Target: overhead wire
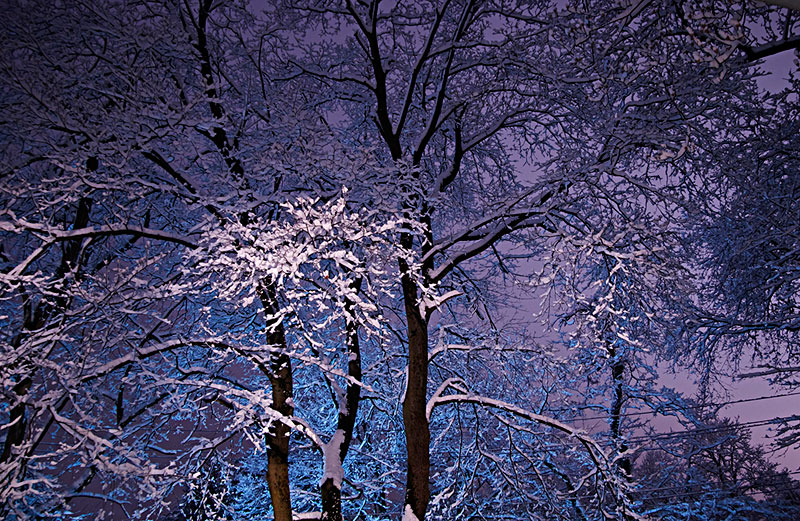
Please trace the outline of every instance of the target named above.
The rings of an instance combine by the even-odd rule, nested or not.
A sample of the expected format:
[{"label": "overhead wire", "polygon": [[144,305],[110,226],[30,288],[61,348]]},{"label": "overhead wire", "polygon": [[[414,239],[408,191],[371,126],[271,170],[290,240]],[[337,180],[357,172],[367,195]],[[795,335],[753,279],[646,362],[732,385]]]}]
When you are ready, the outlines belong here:
[{"label": "overhead wire", "polygon": [[[800,391],[795,392],[773,395],[766,395],[757,397],[733,400],[716,403],[688,405],[684,407],[680,407],[672,405],[662,408],[655,408],[650,411],[643,411],[624,413],[619,414],[620,417],[627,417],[651,415],[655,415],[666,412],[681,412],[687,410],[691,410],[715,407],[724,407],[731,405],[773,399],[796,396],[800,396]],[[608,419],[608,415],[598,415],[594,416],[580,416],[566,421],[584,421]],[[571,409],[558,409],[566,411]]]}]

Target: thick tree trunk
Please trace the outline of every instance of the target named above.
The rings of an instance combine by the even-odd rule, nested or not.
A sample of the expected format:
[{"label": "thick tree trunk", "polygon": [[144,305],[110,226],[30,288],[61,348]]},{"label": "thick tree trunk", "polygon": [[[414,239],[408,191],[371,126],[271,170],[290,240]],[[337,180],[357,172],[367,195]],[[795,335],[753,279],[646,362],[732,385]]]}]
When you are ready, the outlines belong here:
[{"label": "thick tree trunk", "polygon": [[[267,435],[267,456],[268,460],[267,479],[272,502],[275,521],[292,521],[292,513],[289,480],[289,451],[290,429],[287,425],[274,421],[272,432]],[[293,414],[293,408],[289,400],[292,396],[292,379],[290,358],[286,355],[280,354],[273,357],[271,362],[272,374],[270,378],[272,389],[273,408],[284,416],[289,417]]]},{"label": "thick tree trunk", "polygon": [[[269,344],[280,351],[271,357],[269,376],[272,389],[272,408],[286,418],[293,416],[293,384],[291,358],[282,352],[287,346],[286,339],[277,297],[274,286],[271,282],[267,282],[261,288],[260,295],[266,316],[267,340]],[[266,437],[267,447],[267,479],[275,521],[292,521],[292,514],[289,475],[289,453],[290,427],[281,422],[273,421],[272,429]]]},{"label": "thick tree trunk", "polygon": [[417,287],[408,272],[408,267],[401,261],[402,285],[407,322],[409,347],[407,384],[403,407],[403,417],[407,454],[407,480],[404,517],[406,521],[412,520],[411,513],[419,521],[424,519],[430,497],[430,455],[429,451],[430,437],[429,423],[426,415],[428,370],[428,326],[426,318],[422,316],[419,309]]},{"label": "thick tree trunk", "polygon": [[[611,373],[613,385],[613,400],[611,406],[611,423],[610,427],[612,439],[619,453],[625,453],[628,448],[622,435],[621,427],[622,413],[624,402],[626,398],[624,377],[625,367],[625,360],[617,356],[616,348],[612,345],[608,343],[607,350],[611,364]],[[630,458],[626,457],[621,457],[616,461],[617,468],[627,482],[631,482],[631,471],[632,471]],[[630,515],[626,508],[622,511],[623,521],[635,521],[634,517]],[[633,498],[627,493],[628,500],[632,502]]]}]

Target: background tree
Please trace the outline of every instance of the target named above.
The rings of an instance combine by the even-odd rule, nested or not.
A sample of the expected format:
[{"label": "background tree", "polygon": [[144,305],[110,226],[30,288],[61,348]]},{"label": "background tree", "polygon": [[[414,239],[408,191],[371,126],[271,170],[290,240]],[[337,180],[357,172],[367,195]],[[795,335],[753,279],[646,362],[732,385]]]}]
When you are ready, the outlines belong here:
[{"label": "background tree", "polygon": [[[797,149],[797,58],[786,72],[776,73],[769,80],[772,92],[764,97],[758,113],[744,116],[749,122],[744,134],[723,136],[717,148],[706,151],[707,159],[701,163],[702,177],[707,180],[697,195],[703,205],[694,219],[693,229],[696,239],[693,269],[702,274],[699,305],[683,328],[692,352],[707,370],[738,373],[751,377],[766,377],[775,384],[796,388],[797,290]],[[789,9],[778,12],[761,8],[749,14],[762,30],[749,32],[740,49],[744,60],[759,71],[766,57],[796,55],[798,13]],[[794,427],[789,423],[784,431],[786,446],[795,443]],[[757,369],[740,369],[739,363],[752,363]],[[747,16],[739,16],[743,24]]]},{"label": "background tree", "polygon": [[637,469],[642,487],[637,493],[646,507],[646,511],[664,519],[728,519],[732,517],[751,520],[792,519],[797,516],[798,483],[791,473],[768,460],[763,447],[753,444],[750,432],[730,419],[718,419],[708,415],[682,436],[662,436],[656,447],[641,459]]}]

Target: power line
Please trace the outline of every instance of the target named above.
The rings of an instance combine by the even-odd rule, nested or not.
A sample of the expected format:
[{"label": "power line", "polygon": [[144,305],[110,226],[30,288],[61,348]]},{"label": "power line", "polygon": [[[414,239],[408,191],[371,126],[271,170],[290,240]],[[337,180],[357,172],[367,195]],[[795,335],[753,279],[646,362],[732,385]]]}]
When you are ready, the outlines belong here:
[{"label": "power line", "polygon": [[[753,485],[741,485],[717,490],[709,490],[687,491],[681,494],[671,494],[656,496],[649,496],[640,499],[645,500],[660,500],[693,497],[692,501],[697,501],[702,495],[711,494],[715,496],[714,499],[718,500],[720,495],[735,493],[739,493],[744,490],[750,488],[754,488]],[[766,491],[754,490],[753,493],[758,494],[766,494],[764,493],[774,494],[782,492],[795,492],[800,491],[800,482],[792,480],[792,484],[786,483],[783,487],[771,489]]]},{"label": "power line", "polygon": [[[688,405],[684,407],[672,406],[661,408],[657,408],[650,411],[644,411],[618,414],[619,417],[627,417],[649,415],[655,415],[666,412],[681,412],[687,410],[691,410],[712,407],[724,407],[731,405],[743,403],[747,403],[764,400],[775,399],[800,395],[800,391],[796,392],[773,395],[768,395],[750,398],[733,400],[710,404]],[[563,421],[583,421],[609,419],[608,415],[598,416],[579,417]],[[565,411],[570,409],[559,409]]]},{"label": "power line", "polygon": [[688,429],[650,435],[644,435],[628,438],[629,441],[640,440],[647,440],[649,441],[674,437],[679,437],[683,435],[689,435],[728,432],[746,428],[750,428],[770,425],[797,418],[794,415],[792,416],[778,417],[731,424],[705,427],[699,427],[695,429]]},{"label": "power line", "polygon": [[[655,492],[687,488],[686,484],[681,485],[676,485],[663,487],[641,488],[635,490],[636,493],[651,492]],[[749,487],[756,485],[762,487],[767,487],[773,485],[782,485],[786,483],[786,480],[776,476],[774,479],[766,481],[747,485]],[[782,473],[783,476],[788,476],[800,474],[800,470],[796,471]],[[800,486],[800,483],[796,482],[796,486]],[[704,491],[697,491],[697,493],[706,492]]]}]

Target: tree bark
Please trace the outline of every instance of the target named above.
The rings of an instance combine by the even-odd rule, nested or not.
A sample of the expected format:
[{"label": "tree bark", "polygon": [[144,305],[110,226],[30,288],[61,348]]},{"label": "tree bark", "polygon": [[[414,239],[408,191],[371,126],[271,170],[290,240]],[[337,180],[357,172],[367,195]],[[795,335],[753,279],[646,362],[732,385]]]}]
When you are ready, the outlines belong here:
[{"label": "tree bark", "polygon": [[[342,431],[342,438],[337,456],[339,465],[343,465],[352,441],[358,415],[358,406],[361,401],[361,345],[358,338],[358,324],[355,320],[354,302],[348,298],[344,304],[348,319],[345,325],[348,358],[347,367],[347,375],[353,379],[348,381],[345,393],[345,408],[339,407],[339,416],[336,421],[336,432]],[[342,521],[342,494],[341,483],[337,484],[332,478],[326,478],[320,486],[320,493],[322,497],[322,521]],[[357,291],[361,289],[362,278],[358,277],[352,282],[351,287]]]},{"label": "tree bark", "polygon": [[337,486],[332,478],[328,478],[322,483],[321,488],[322,514],[321,521],[343,521],[342,513],[341,488]]},{"label": "tree bark", "polygon": [[[269,378],[272,389],[272,408],[286,418],[293,416],[293,386],[291,358],[283,352],[287,346],[285,332],[280,314],[279,305],[274,285],[268,280],[261,288],[260,295],[266,317],[267,343],[280,351],[271,356]],[[273,421],[271,431],[266,435],[267,451],[267,479],[275,521],[292,521],[292,514],[289,475],[289,453],[290,427],[281,422]]]},{"label": "tree bark", "polygon": [[[345,309],[349,318],[345,326],[346,330],[346,340],[348,355],[348,374],[352,379],[347,384],[345,395],[345,408],[339,408],[339,414],[337,420],[337,432],[341,431],[343,436],[338,453],[338,464],[343,466],[353,436],[360,400],[362,372],[360,350],[360,344],[358,334],[358,325],[354,318],[354,303],[348,299],[345,303]],[[343,521],[341,495],[341,484],[336,484],[333,478],[326,478],[321,485],[322,521]],[[352,287],[358,291],[363,280],[359,277],[352,283]]]},{"label": "tree bark", "polygon": [[[623,377],[625,368],[625,361],[616,357],[616,350],[612,345],[608,345],[607,349],[611,363],[611,369],[614,395],[611,408],[611,434],[619,452],[625,452],[627,449],[627,445],[622,437],[621,428],[622,408],[625,400],[624,385]],[[617,466],[623,473],[626,479],[630,480],[631,474],[631,463],[629,457],[622,457],[617,462]]]},{"label": "tree bark", "polygon": [[[289,450],[290,428],[282,423],[276,421],[273,425],[273,431],[267,435],[267,456],[268,460],[267,479],[272,502],[275,521],[292,521],[292,513],[289,480]],[[270,378],[272,389],[273,408],[278,412],[287,417],[293,415],[293,409],[289,400],[292,396],[292,384],[291,365],[289,357],[284,354],[272,356],[271,364],[272,374]]]},{"label": "tree bark", "polygon": [[[624,402],[626,398],[625,391],[624,373],[626,364],[624,358],[617,356],[616,348],[610,343],[607,343],[607,350],[611,364],[611,373],[613,385],[613,399],[610,412],[611,414],[611,423],[610,427],[612,439],[619,453],[625,453],[628,448],[627,444],[622,436],[621,428],[622,412]],[[630,482],[632,477],[632,469],[630,457],[624,456],[617,460],[616,465],[618,470],[626,481]],[[627,509],[622,511],[623,521],[635,521],[634,517],[630,515]],[[632,501],[634,499],[628,494],[626,494],[628,500]]]},{"label": "tree bark", "polygon": [[0,464],[5,463],[10,459],[13,447],[21,445],[24,440],[26,428],[25,405],[22,401],[32,383],[30,378],[26,376],[13,387],[14,393],[18,396],[19,402],[10,410],[10,421],[11,427],[8,428],[6,438],[3,445],[2,453],[0,453]]},{"label": "tree bark", "polygon": [[428,372],[428,328],[427,320],[419,311],[417,285],[410,276],[408,264],[401,260],[402,286],[407,321],[409,346],[407,384],[403,406],[403,417],[407,454],[407,478],[404,519],[409,508],[418,521],[423,521],[426,513],[430,497],[430,455],[429,451],[430,439],[430,430],[426,413]]}]

